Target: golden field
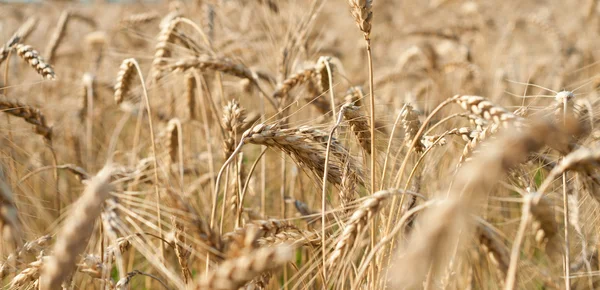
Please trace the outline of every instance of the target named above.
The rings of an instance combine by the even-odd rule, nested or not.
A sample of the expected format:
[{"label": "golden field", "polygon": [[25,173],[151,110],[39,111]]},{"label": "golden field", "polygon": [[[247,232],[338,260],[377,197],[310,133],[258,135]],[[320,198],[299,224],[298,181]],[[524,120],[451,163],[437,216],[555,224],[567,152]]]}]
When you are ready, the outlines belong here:
[{"label": "golden field", "polygon": [[0,192],[0,274],[2,289],[593,289],[600,287],[598,252],[600,233],[600,154],[598,125],[600,104],[600,14],[596,1],[330,0],[201,0],[117,3],[87,2],[0,3]]}]

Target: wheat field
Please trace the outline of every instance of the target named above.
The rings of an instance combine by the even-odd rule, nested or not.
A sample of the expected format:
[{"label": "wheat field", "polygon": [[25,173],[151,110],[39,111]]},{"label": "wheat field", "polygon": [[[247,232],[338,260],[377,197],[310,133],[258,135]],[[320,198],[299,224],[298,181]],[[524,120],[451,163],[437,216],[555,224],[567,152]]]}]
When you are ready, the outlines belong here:
[{"label": "wheat field", "polygon": [[0,3],[0,278],[3,289],[428,289],[600,289],[600,144],[600,12],[595,0],[483,1],[451,0],[213,0],[175,1],[110,3],[101,1],[80,2]]}]

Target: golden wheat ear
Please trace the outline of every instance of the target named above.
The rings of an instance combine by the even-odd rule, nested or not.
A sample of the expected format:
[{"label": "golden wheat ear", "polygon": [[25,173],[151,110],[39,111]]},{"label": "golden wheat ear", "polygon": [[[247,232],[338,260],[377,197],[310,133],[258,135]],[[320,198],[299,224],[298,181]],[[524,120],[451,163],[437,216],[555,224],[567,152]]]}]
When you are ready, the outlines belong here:
[{"label": "golden wheat ear", "polygon": [[87,246],[88,240],[94,228],[94,223],[101,213],[104,201],[108,198],[111,190],[110,180],[113,170],[111,166],[106,166],[94,177],[89,180],[83,193],[73,208],[74,212],[68,217],[57,236],[57,240],[53,250],[53,255],[44,267],[41,282],[41,289],[60,289],[62,282],[69,276],[70,276],[75,268],[76,261]]},{"label": "golden wheat ear", "polygon": [[238,258],[225,261],[214,270],[203,276],[198,283],[199,289],[222,290],[236,290],[265,272],[275,270],[283,266],[292,260],[293,256],[293,248],[287,245],[280,245],[273,247],[259,249],[247,255],[242,256]]},{"label": "golden wheat ear", "polygon": [[116,104],[121,104],[126,98],[129,93],[133,81],[136,75],[135,67],[132,59],[125,59],[121,64],[117,77],[115,87],[114,99]]},{"label": "golden wheat ear", "polygon": [[54,80],[56,77],[55,73],[51,65],[46,63],[36,50],[32,47],[28,45],[21,44],[17,44],[15,47],[17,54],[33,68],[43,77],[47,79]]}]

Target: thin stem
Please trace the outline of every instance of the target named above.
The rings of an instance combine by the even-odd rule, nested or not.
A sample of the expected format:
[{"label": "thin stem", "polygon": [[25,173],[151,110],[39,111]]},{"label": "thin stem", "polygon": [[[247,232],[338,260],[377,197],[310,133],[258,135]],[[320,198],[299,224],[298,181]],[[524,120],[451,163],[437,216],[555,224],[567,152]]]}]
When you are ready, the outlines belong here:
[{"label": "thin stem", "polygon": [[326,228],[325,224],[326,220],[326,207],[327,179],[329,168],[329,164],[330,150],[334,132],[339,126],[342,120],[343,112],[340,112],[336,124],[332,128],[329,133],[327,143],[324,168],[322,189],[321,210],[321,224],[322,232],[321,230],[322,246],[322,272],[324,279],[324,284],[327,280],[327,269],[326,253],[327,249],[326,244]]},{"label": "thin stem", "polygon": [[[563,202],[564,210],[564,222],[565,244],[564,260],[565,282],[565,289],[570,290],[570,263],[569,240],[569,214],[568,199],[566,187],[566,172],[563,172],[562,175]],[[566,126],[567,112],[567,99],[565,98],[563,102],[563,126]]]},{"label": "thin stem", "polygon": [[359,285],[363,278],[367,267],[375,256],[376,254],[381,253],[380,251],[383,246],[391,241],[404,227],[404,225],[408,219],[417,212],[422,210],[428,207],[437,202],[436,200],[430,200],[420,205],[416,206],[404,214],[399,221],[395,226],[393,230],[377,243],[368,254],[367,258],[362,261],[361,266],[351,289],[360,289]]},{"label": "thin stem", "polygon": [[236,224],[236,228],[240,226],[241,224],[241,215],[243,211],[243,203],[245,198],[245,194],[247,190],[252,175],[255,169],[258,164],[259,160],[260,160],[264,159],[262,158],[266,152],[268,148],[264,148],[261,152],[257,158],[258,159],[254,162],[249,170],[248,174],[244,183],[243,188],[240,194],[239,205],[237,211]]},{"label": "thin stem", "polygon": [[335,102],[335,96],[333,86],[333,81],[332,76],[333,78],[332,71],[330,65],[330,64],[327,60],[325,63],[327,69],[329,84],[330,97],[332,116],[334,122],[337,118],[336,119],[336,114],[335,107],[336,109]]},{"label": "thin stem", "polygon": [[387,166],[389,158],[389,155],[393,139],[393,137],[395,134],[396,129],[402,114],[398,113],[391,131],[387,146],[386,153],[384,160],[384,163],[382,171],[382,175],[380,183],[380,190],[383,190],[384,181],[385,179]]},{"label": "thin stem", "polygon": [[[158,171],[158,162],[157,160],[158,156],[156,152],[155,136],[154,134],[151,109],[148,95],[147,90],[142,72],[138,62],[132,58],[130,59],[135,66],[139,76],[143,91],[145,100],[148,120],[150,130],[151,146],[152,153],[154,157],[153,159],[154,173],[154,180],[155,178],[154,186],[156,198],[157,219],[158,223],[159,235],[163,239],[162,225],[161,221],[160,192],[158,186],[159,182]],[[159,246],[162,260],[164,260],[164,246],[161,242]]]},{"label": "thin stem", "polygon": [[[530,211],[531,203],[534,202],[533,196],[529,195],[525,197],[525,200],[522,209],[522,215],[518,231],[516,236],[511,250],[509,267],[505,283],[505,290],[513,290],[515,286],[516,280],[516,274],[520,252],[520,248],[524,238],[525,233],[529,220]],[[540,196],[542,194],[536,193]]]},{"label": "thin stem", "polygon": [[[419,130],[413,139],[401,166],[397,175],[397,183],[393,188],[398,188],[400,184],[402,176],[407,165],[409,158],[411,154],[414,150],[413,149],[418,141],[420,141],[420,137],[423,133],[427,125],[433,119],[434,115],[447,105],[454,102],[455,98],[450,98],[439,104],[430,114],[429,114],[427,118],[422,124]],[[398,201],[398,196],[394,196],[392,202],[389,220],[387,222],[386,228],[385,232],[389,232],[390,227],[392,222],[395,218],[397,206],[401,206],[404,200],[404,194],[400,199],[399,205],[397,205]],[[390,251],[394,247],[390,247]]]},{"label": "thin stem", "polygon": [[[375,139],[375,99],[374,90],[373,67],[371,41],[369,37],[366,37],[368,61],[369,73],[369,84],[370,106],[370,117],[371,159],[371,194],[374,194],[376,190],[376,162]],[[372,249],[375,244],[375,232],[373,227],[370,233],[370,245]],[[375,277],[375,268],[372,268],[371,277]]]},{"label": "thin stem", "polygon": [[370,38],[366,40],[367,49],[369,72],[369,83],[370,105],[370,116],[371,150],[371,194],[375,193],[376,184],[375,183],[375,174],[376,168],[375,163],[376,159],[375,142],[375,102],[374,89],[372,55]]},{"label": "thin stem", "polygon": [[566,173],[562,173],[563,196],[564,216],[564,222],[565,244],[564,262],[565,280],[565,289],[568,290],[570,289],[570,265],[569,242],[569,215],[568,198],[566,188]]},{"label": "thin stem", "polygon": [[46,140],[47,145],[50,151],[52,157],[53,167],[53,176],[55,184],[55,192],[56,196],[55,201],[55,205],[57,212],[57,217],[61,218],[60,217],[62,209],[60,197],[59,187],[58,180],[58,161],[57,156],[52,144],[51,140]]},{"label": "thin stem", "polygon": [[[18,172],[16,169],[16,161],[14,157],[14,149],[11,145],[8,155],[9,153],[10,160],[11,172],[14,172],[16,176],[15,180],[19,180]],[[8,96],[7,90],[9,86],[8,80],[9,66],[10,61],[6,61],[3,87],[1,88],[3,95]],[[8,139],[11,144],[15,144],[12,132],[12,128],[10,120],[10,117],[7,113],[6,117],[7,131]],[[12,49],[8,51],[7,60],[11,59],[10,58],[12,53]],[[11,181],[11,187],[15,188],[14,187],[14,180],[9,180]]]}]

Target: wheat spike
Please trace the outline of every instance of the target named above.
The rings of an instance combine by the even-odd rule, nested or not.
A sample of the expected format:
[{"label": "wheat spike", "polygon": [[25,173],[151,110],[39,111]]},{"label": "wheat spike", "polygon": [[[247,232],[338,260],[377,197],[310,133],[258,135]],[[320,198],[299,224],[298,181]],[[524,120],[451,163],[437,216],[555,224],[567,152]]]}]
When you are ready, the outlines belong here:
[{"label": "wheat spike", "polygon": [[410,146],[414,138],[419,138],[414,148],[416,152],[422,152],[425,148],[424,144],[421,141],[421,136],[417,137],[416,135],[418,131],[421,126],[421,123],[418,117],[418,114],[413,108],[410,104],[405,104],[405,105],[401,112],[402,120],[402,125],[405,132],[405,136],[404,141],[406,146]]},{"label": "wheat spike", "polygon": [[0,49],[0,64],[8,57],[9,53],[19,42],[21,40],[19,36],[18,35],[14,35],[14,36],[10,38],[6,44],[2,47]]},{"label": "wheat spike", "polygon": [[19,103],[20,102],[7,100],[6,97],[0,95],[0,108],[3,112],[23,119],[27,122],[35,126],[35,130],[36,134],[43,136],[49,143],[52,139],[52,129],[46,122],[44,115],[37,109],[33,107]]},{"label": "wheat spike", "polygon": [[188,249],[188,245],[186,244],[185,229],[182,223],[178,222],[174,216],[172,222],[176,230],[175,235],[175,249],[177,258],[184,278],[184,282],[187,284],[191,281],[192,276],[191,272],[188,266],[188,260],[191,255],[191,251]]},{"label": "wheat spike", "polygon": [[223,116],[222,120],[225,131],[224,150],[226,160],[232,154],[235,149],[236,145],[236,136],[240,132],[246,118],[246,110],[235,100],[231,100],[223,109]]},{"label": "wheat spike", "polygon": [[258,239],[258,245],[271,247],[272,246],[282,244],[289,244],[295,246],[306,246],[314,248],[317,248],[321,246],[321,237],[315,232],[293,231],[284,231],[271,236],[263,237]]},{"label": "wheat spike", "polygon": [[559,243],[560,238],[558,237],[559,231],[557,221],[556,223],[553,206],[547,198],[539,196],[541,197],[531,202],[530,211],[533,217],[532,226],[535,233],[535,239],[537,243],[547,251],[551,255],[561,252],[561,247]]},{"label": "wheat spike", "polygon": [[170,120],[167,125],[166,131],[168,136],[166,145],[168,149],[170,160],[170,162],[174,163],[178,162],[179,157],[178,156],[180,146],[183,146],[183,144],[179,144],[179,134],[182,132],[179,132],[177,124],[181,122],[176,118]]},{"label": "wheat spike", "polygon": [[367,116],[362,113],[360,107],[347,104],[341,108],[341,112],[350,125],[352,130],[356,136],[361,147],[369,154],[371,154],[371,144],[370,127]]},{"label": "wheat spike", "polygon": [[31,46],[27,45],[20,44],[16,44],[15,47],[18,55],[24,60],[32,67],[43,77],[47,79],[54,80],[56,77],[53,69],[51,65],[47,64],[37,51],[32,48]]},{"label": "wheat spike", "polygon": [[34,252],[40,252],[44,250],[48,246],[49,242],[53,238],[49,235],[44,235],[34,240],[27,242],[19,249],[9,255],[0,266],[0,279],[5,278],[10,272],[14,271],[10,264],[16,261],[21,261],[26,254],[30,254]]},{"label": "wheat spike", "polygon": [[132,59],[125,59],[121,64],[119,71],[117,75],[117,79],[116,81],[114,97],[116,104],[121,104],[126,98],[130,90],[130,87],[136,74],[135,73],[135,67]]},{"label": "wheat spike", "polygon": [[188,74],[185,76],[186,86],[186,97],[187,105],[189,113],[189,117],[192,121],[196,119],[196,98],[195,94],[196,88],[196,82],[195,78],[192,74]]},{"label": "wheat spike", "polygon": [[176,17],[167,20],[167,18],[163,19],[160,26],[161,30],[158,37],[157,42],[155,49],[154,59],[152,65],[154,72],[153,79],[157,80],[161,75],[161,71],[162,67],[166,64],[166,58],[170,58],[172,53],[169,45],[175,40],[175,30],[179,22],[175,20],[178,18]]},{"label": "wheat spike", "polygon": [[[325,56],[319,58],[315,66],[317,84],[321,93],[326,92],[331,89],[330,84],[334,84],[333,73],[334,75],[335,66],[332,62],[332,58]],[[329,77],[328,66],[331,71],[332,80]]]},{"label": "wheat spike", "polygon": [[371,27],[373,14],[372,9],[372,0],[347,0],[351,8],[351,12],[358,27],[363,33],[366,40],[370,40]]},{"label": "wheat spike", "polygon": [[157,20],[161,17],[160,16],[157,11],[148,11],[150,12],[146,12],[130,15],[126,17],[121,20],[121,23],[125,25],[131,25],[133,26],[147,24]]},{"label": "wheat spike", "polygon": [[220,58],[214,58],[207,55],[202,55],[198,57],[186,58],[180,59],[171,64],[166,64],[158,67],[173,71],[185,71],[194,68],[202,71],[209,70],[217,71],[234,76],[247,79],[254,83],[257,78],[256,74],[242,64],[237,64],[232,62],[228,59]]},{"label": "wheat spike", "polygon": [[20,26],[3,47],[0,48],[0,64],[2,64],[4,60],[8,57],[9,52],[19,43],[25,41],[37,23],[37,18],[33,17],[29,17],[27,21]]},{"label": "wheat spike", "polygon": [[386,190],[377,192],[367,198],[352,215],[346,224],[342,233],[337,240],[333,251],[328,260],[328,265],[332,266],[343,257],[352,246],[360,232],[364,230],[369,220],[373,218],[381,206],[382,202],[395,194],[402,193],[400,190],[393,190]]},{"label": "wheat spike", "polygon": [[458,95],[453,98],[462,108],[482,117],[487,120],[493,121],[495,123],[507,127],[510,125],[519,125],[522,121],[522,119],[505,109],[491,102],[485,98],[480,96],[474,96]]},{"label": "wheat spike", "polygon": [[216,269],[210,272],[199,281],[196,289],[217,290],[236,290],[253,279],[260,275],[264,272],[277,269],[293,259],[293,248],[287,245],[280,245],[273,247],[259,249],[251,253],[235,259],[228,260],[219,265]]},{"label": "wheat spike", "polygon": [[476,230],[476,234],[479,240],[479,243],[483,251],[488,257],[494,266],[498,267],[501,274],[502,272],[501,280],[504,281],[509,266],[510,258],[508,250],[504,244],[500,239],[486,223],[479,222]]},{"label": "wheat spike", "polygon": [[[302,165],[306,165],[310,171],[314,173],[317,178],[321,178],[323,174],[325,159],[325,145],[322,134],[318,131],[311,130],[306,127],[302,130],[301,128],[285,129],[281,129],[274,125],[259,124],[246,131],[242,137],[243,143],[249,143],[268,146],[277,148],[288,154],[297,162]],[[342,171],[341,166],[345,166],[343,161],[339,160],[332,160],[327,178],[331,182],[338,185],[342,182]],[[332,155],[342,157],[346,155],[345,150],[340,146],[332,146]]]},{"label": "wheat spike", "polygon": [[273,99],[280,99],[285,98],[292,89],[299,85],[307,82],[315,77],[317,73],[316,69],[314,67],[310,67],[294,74],[290,76],[278,85],[277,89],[272,93]]},{"label": "wheat spike", "polygon": [[29,264],[26,268],[13,278],[10,283],[10,287],[14,289],[21,289],[28,283],[34,281],[38,279],[43,266],[45,265],[49,258],[48,256],[43,256],[43,252],[42,252],[39,259]]},{"label": "wheat spike", "polygon": [[73,272],[78,255],[82,253],[93,230],[93,225],[97,217],[99,217],[102,209],[102,204],[109,195],[111,188],[109,181],[112,174],[112,167],[107,166],[91,179],[82,195],[74,207],[74,213],[67,219],[58,236],[57,241],[54,247],[54,252],[44,269],[42,277],[41,289],[55,289],[60,288],[61,283]]}]

